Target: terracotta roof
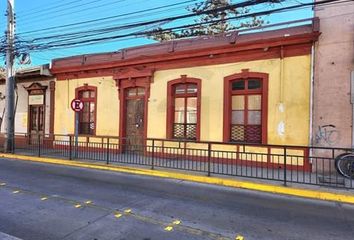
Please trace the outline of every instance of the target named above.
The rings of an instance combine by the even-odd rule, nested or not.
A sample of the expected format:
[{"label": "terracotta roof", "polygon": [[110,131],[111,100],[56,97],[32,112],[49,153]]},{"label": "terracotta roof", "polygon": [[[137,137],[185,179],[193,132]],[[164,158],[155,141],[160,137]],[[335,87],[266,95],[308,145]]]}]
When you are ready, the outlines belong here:
[{"label": "terracotta roof", "polygon": [[230,32],[223,35],[211,36],[207,36],[170,41],[160,43],[144,45],[136,47],[128,48],[113,52],[93,54],[81,55],[57,59],[52,60],[52,69],[53,73],[59,72],[80,67],[84,70],[89,66],[97,66],[98,69],[100,65],[114,62],[117,63],[129,62],[129,60],[140,59],[144,59],[148,62],[155,62],[153,57],[160,56],[167,56],[167,57],[190,52],[196,52],[206,50],[212,52],[213,49],[236,49],[241,46],[271,41],[273,39],[290,38],[296,36],[302,36],[312,34],[316,31],[318,34],[318,29],[314,29],[314,23],[305,25],[281,29],[248,33]]}]

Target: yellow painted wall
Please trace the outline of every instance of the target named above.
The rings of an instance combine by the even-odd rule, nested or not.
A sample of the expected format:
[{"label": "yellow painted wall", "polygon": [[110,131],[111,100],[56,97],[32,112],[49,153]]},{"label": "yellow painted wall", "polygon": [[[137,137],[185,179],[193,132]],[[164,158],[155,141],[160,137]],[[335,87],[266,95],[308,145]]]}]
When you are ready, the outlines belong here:
[{"label": "yellow painted wall", "polygon": [[263,72],[269,74],[268,110],[268,144],[308,145],[309,133],[309,111],[310,89],[310,55],[285,58],[283,66],[283,84],[280,80],[281,59],[276,59],[264,60],[207,66],[167,70],[155,72],[154,81],[151,86],[151,91],[148,108],[148,137],[155,138],[166,138],[166,112],[167,82],[186,74],[189,77],[193,77],[202,79],[201,96],[201,140],[222,141],[223,127],[223,81],[224,77],[236,73],[240,73],[242,69],[248,69],[253,72]]},{"label": "yellow painted wall", "polygon": [[[201,90],[201,140],[222,141],[223,127],[223,80],[225,76],[241,72],[242,69],[248,69],[253,72],[263,72],[269,74],[268,111],[268,144],[304,145],[308,145],[309,133],[309,110],[310,88],[310,55],[284,58],[283,84],[280,80],[281,59],[275,59],[254,61],[198,67],[175,69],[154,72],[154,81],[151,85],[148,107],[148,126],[147,133],[149,138],[166,138],[166,115],[167,85],[168,81],[178,78],[183,75],[202,79]],[[119,102],[117,88],[112,77],[99,77],[95,78],[76,79],[57,81],[55,99],[55,134],[74,134],[74,113],[70,107],[70,102],[75,96],[75,89],[86,84],[97,87],[97,116],[96,135],[103,135],[118,136],[119,120]]]},{"label": "yellow painted wall", "polygon": [[112,77],[99,77],[95,78],[75,79],[58,81],[56,82],[55,103],[55,121],[54,130],[55,134],[74,134],[74,115],[75,115],[70,106],[71,101],[75,98],[75,89],[86,84],[97,87],[97,111],[96,134],[99,135],[118,136],[119,126],[119,102],[117,88]]}]

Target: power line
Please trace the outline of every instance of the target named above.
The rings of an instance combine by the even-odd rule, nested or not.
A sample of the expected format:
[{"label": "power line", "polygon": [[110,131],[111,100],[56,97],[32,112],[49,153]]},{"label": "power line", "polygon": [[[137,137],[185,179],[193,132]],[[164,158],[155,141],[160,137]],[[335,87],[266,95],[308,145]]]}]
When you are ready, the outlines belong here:
[{"label": "power line", "polygon": [[[47,42],[49,43],[38,45],[36,51],[43,49],[54,48],[54,49],[62,47],[73,46],[84,44],[91,44],[104,41],[116,39],[120,39],[133,36],[135,37],[146,36],[156,33],[168,31],[174,31],[192,27],[200,25],[200,23],[196,24],[192,24],[175,27],[164,29],[165,30],[145,31],[135,32],[131,33],[118,35],[99,38],[95,38],[77,41],[67,41],[63,43],[57,42]],[[294,6],[290,6],[271,10],[247,14],[240,16],[231,17],[223,20],[239,19],[247,18],[265,15],[287,11],[299,8],[307,7],[311,6],[320,5],[324,3],[341,1],[339,0],[326,0],[319,2],[306,4],[302,4]],[[221,20],[212,20],[202,24],[207,24],[219,22]]]},{"label": "power line", "polygon": [[[34,14],[34,16],[39,15],[43,15],[43,11],[45,11],[47,15],[48,14],[62,12],[68,10],[78,8],[85,6],[90,5],[94,3],[100,2],[106,0],[94,0],[92,1],[83,3],[68,7],[68,4],[62,4],[61,7],[65,7],[63,9],[57,8],[59,7],[53,8],[48,8],[44,10],[40,10],[36,12],[22,15],[18,16],[18,19],[21,20],[25,20],[29,18],[31,16],[32,19]],[[73,1],[72,3],[77,3],[83,1],[81,0],[77,1]]]},{"label": "power line", "polygon": [[[227,10],[230,9],[240,7],[245,7],[263,3],[271,2],[273,1],[265,0],[248,0],[250,1],[245,1],[240,3],[234,4],[227,6],[209,10],[201,11],[197,13],[192,13],[176,16],[159,19],[150,21],[142,22],[127,24],[123,26],[109,28],[101,29],[102,30],[107,31],[118,30],[122,28],[129,28],[138,26],[147,25],[164,22],[170,22],[181,19],[194,17],[200,15],[214,13]],[[91,33],[97,30],[88,30],[90,31],[85,31],[70,33],[56,35],[46,36],[38,38],[34,38],[32,41],[34,42],[43,39],[47,39],[61,37],[65,36],[66,37],[70,35],[74,35],[87,33]],[[334,1],[332,0],[326,0],[329,1]]]},{"label": "power line", "polygon": [[62,0],[60,4],[51,6],[49,7],[46,6],[45,8],[41,8],[35,7],[25,11],[26,10],[18,11],[17,13],[27,12],[26,13],[24,16],[29,14],[30,13],[42,12],[47,10],[60,8],[62,6],[67,6],[72,4],[75,3],[82,1],[84,0],[76,0],[68,2],[67,2],[64,0]]},{"label": "power line", "polygon": [[[91,10],[95,10],[102,7],[106,6],[123,2],[128,0],[120,0],[118,1],[110,2],[103,4],[90,7],[81,9],[79,11],[77,10],[71,11],[57,15],[56,14],[52,14],[50,17],[50,20],[57,19],[60,17],[71,15],[78,13],[80,13]],[[33,24],[33,23],[45,20],[49,20],[47,18],[47,16],[41,16],[35,19],[37,21],[28,21],[27,24]],[[72,7],[64,10],[68,10],[80,7],[84,5],[89,5],[90,3],[94,3],[103,0],[97,0],[84,4]],[[64,11],[55,11],[55,13],[59,13]],[[21,19],[20,17],[21,22],[22,20],[26,21],[26,19]],[[127,4],[130,5],[132,4]]]},{"label": "power line", "polygon": [[178,3],[170,4],[152,8],[141,10],[139,11],[135,11],[123,14],[106,17],[90,20],[68,24],[55,26],[39,29],[37,29],[20,33],[20,35],[24,35],[30,33],[42,32],[48,30],[58,29],[81,25],[89,23],[96,23],[101,21],[115,19],[119,18],[133,15],[141,13],[147,13],[151,11],[164,9],[167,8],[187,4],[185,3],[190,3],[195,2],[200,0],[189,0],[187,1],[180,2]]},{"label": "power line", "polygon": [[[78,41],[58,41],[36,44],[36,45],[25,43],[19,49],[25,50],[29,50],[34,52],[46,50],[50,50],[68,48],[87,46],[105,42],[130,39],[135,38],[151,35],[155,33],[159,33],[169,31],[182,31],[180,30],[191,28],[195,26],[201,25],[201,23],[196,24],[192,24],[179,26],[165,29],[161,30],[149,31],[137,31],[132,33],[110,36],[99,38],[93,38],[84,40],[80,40],[78,35]],[[247,14],[241,16],[231,17],[223,20],[232,20],[237,19],[248,18],[257,16],[268,15],[273,13],[277,13],[291,11],[295,9],[299,9],[309,7],[330,3],[334,4],[337,2],[338,4],[340,0],[327,0],[314,3],[295,5],[297,6],[291,6],[265,11]],[[213,20],[202,24],[210,24],[217,22],[221,20]]]}]

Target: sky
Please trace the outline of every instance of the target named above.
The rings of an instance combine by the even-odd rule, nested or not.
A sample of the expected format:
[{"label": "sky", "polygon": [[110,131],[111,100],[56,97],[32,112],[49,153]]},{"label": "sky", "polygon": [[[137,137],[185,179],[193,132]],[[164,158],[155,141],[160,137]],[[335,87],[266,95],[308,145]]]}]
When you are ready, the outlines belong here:
[{"label": "sky", "polygon": [[[79,31],[122,25],[137,21],[141,22],[175,16],[188,13],[186,7],[202,0],[194,0],[194,2],[186,0],[77,0],[15,0],[16,26],[16,33],[20,39],[28,41],[39,37],[62,34]],[[121,39],[88,46],[69,48],[65,48],[54,50],[46,50],[38,52],[30,52],[32,63],[28,65],[17,66],[19,67],[26,67],[49,63],[52,59],[75,55],[113,51],[120,49],[156,42],[146,38],[131,38],[123,40]],[[270,24],[314,17],[311,8],[307,8],[290,12],[279,13],[262,17],[266,22]],[[58,29],[57,26],[60,26],[85,21],[130,13],[171,4],[180,4],[168,8],[113,19],[81,25],[70,26]],[[273,6],[267,5],[258,5],[250,10],[255,12],[302,3],[312,2],[312,0],[287,0],[281,4]],[[0,29],[3,37],[6,30],[6,8],[7,0],[0,0]],[[193,23],[193,19],[189,18],[160,25],[162,27],[176,26]],[[123,30],[111,34],[120,34],[131,33],[133,30]],[[141,27],[134,30],[150,30],[152,28]],[[245,0],[232,0],[231,3],[238,3]],[[4,59],[0,59],[0,66],[4,66]]]}]

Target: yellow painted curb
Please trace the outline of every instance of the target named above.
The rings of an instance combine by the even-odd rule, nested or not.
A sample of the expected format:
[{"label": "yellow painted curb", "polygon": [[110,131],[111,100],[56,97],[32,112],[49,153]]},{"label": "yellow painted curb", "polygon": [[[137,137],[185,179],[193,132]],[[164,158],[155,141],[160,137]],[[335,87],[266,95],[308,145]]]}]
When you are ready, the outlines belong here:
[{"label": "yellow painted curb", "polygon": [[72,161],[59,159],[40,157],[27,156],[11,154],[0,154],[0,158],[6,158],[37,162],[61,165],[87,168],[91,169],[104,170],[134,174],[176,179],[202,183],[206,183],[211,184],[244,189],[280,194],[329,201],[334,201],[344,203],[354,204],[354,194],[349,194],[334,193],[322,191],[302,189],[300,188],[286,187],[267,184],[262,184],[236,180],[194,175],[190,175],[181,173],[165,171],[144,169],[129,167],[106,165],[102,165],[77,161]]}]

